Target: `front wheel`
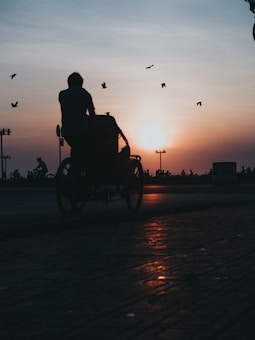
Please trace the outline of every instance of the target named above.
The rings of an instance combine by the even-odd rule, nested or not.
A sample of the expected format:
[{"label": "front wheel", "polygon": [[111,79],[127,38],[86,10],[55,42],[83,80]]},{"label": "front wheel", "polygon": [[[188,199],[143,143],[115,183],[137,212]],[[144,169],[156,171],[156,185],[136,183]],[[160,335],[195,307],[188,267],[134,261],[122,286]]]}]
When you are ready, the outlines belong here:
[{"label": "front wheel", "polygon": [[56,174],[56,196],[57,202],[59,209],[63,216],[67,216],[72,214],[73,212],[78,211],[82,209],[85,203],[85,201],[81,198],[77,189],[79,186],[79,182],[78,184],[80,178],[79,173],[77,177],[77,171],[75,171],[71,158],[66,158],[60,164]]},{"label": "front wheel", "polygon": [[139,160],[137,159],[131,159],[129,163],[127,179],[127,194],[126,199],[127,205],[131,213],[132,212],[133,213],[137,212],[140,207],[142,201],[143,193],[143,171],[142,166]]}]

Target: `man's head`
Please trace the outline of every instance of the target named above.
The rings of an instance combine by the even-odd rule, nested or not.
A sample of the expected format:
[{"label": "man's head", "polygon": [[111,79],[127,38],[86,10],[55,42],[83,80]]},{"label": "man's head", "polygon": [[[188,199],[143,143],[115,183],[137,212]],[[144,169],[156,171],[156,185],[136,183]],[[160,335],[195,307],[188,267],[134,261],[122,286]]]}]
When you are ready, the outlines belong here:
[{"label": "man's head", "polygon": [[68,82],[68,86],[71,87],[82,87],[83,83],[83,79],[79,73],[75,72],[71,74],[70,74],[67,81]]}]

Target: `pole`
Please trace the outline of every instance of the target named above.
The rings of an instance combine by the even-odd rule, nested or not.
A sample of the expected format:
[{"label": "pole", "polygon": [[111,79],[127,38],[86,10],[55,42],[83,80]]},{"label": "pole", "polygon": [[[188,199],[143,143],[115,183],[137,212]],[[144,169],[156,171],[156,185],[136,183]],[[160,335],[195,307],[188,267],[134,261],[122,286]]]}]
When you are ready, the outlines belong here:
[{"label": "pole", "polygon": [[4,167],[3,178],[6,179],[7,169],[7,159],[9,159],[12,157],[8,155],[5,156],[2,156],[2,158],[4,161]]},{"label": "pole", "polygon": [[7,169],[7,159],[8,158],[4,157],[4,179],[6,179]]},{"label": "pole", "polygon": [[59,135],[59,165],[61,162],[61,138]]},{"label": "pole", "polygon": [[0,134],[1,138],[1,177],[3,180],[3,171],[4,173],[3,166],[3,134],[2,133]]},{"label": "pole", "polygon": [[59,152],[59,165],[61,162],[61,148],[64,144],[64,140],[62,136],[61,131],[60,125],[57,125],[56,128],[56,134],[58,138]]},{"label": "pole", "polygon": [[159,153],[160,159],[160,167],[159,169],[161,172],[162,168],[162,154],[167,152],[164,150],[157,151],[159,150],[157,150],[155,151],[158,155]]},{"label": "pole", "polygon": [[11,130],[8,128],[6,129],[4,128],[0,130],[0,132],[1,140],[0,138],[1,144],[1,178],[4,179],[6,177],[4,172],[4,168],[3,159],[4,158],[3,153],[3,136],[5,135],[9,135],[11,134]]}]

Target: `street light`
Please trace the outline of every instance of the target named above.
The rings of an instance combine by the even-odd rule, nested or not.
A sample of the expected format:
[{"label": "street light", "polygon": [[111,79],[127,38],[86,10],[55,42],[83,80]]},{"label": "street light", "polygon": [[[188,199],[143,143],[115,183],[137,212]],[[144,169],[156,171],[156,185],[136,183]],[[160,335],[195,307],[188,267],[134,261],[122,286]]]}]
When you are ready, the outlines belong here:
[{"label": "street light", "polygon": [[5,129],[7,128],[2,128],[0,131],[0,138],[1,136],[0,140],[1,144],[0,146],[1,156],[0,154],[1,160],[1,178],[4,179],[6,174],[5,175],[4,170],[3,159],[4,159],[3,154],[3,136],[5,135],[9,135],[11,134],[11,130],[9,128]]},{"label": "street light", "polygon": [[7,159],[11,159],[11,156],[10,155],[6,155],[2,157],[4,161],[4,174],[3,172],[4,176],[2,177],[6,178],[7,170]]},{"label": "street light", "polygon": [[164,150],[158,150],[160,151],[156,150],[155,152],[160,155],[160,172],[162,169],[162,161],[161,156],[164,152],[165,153],[167,152]]}]

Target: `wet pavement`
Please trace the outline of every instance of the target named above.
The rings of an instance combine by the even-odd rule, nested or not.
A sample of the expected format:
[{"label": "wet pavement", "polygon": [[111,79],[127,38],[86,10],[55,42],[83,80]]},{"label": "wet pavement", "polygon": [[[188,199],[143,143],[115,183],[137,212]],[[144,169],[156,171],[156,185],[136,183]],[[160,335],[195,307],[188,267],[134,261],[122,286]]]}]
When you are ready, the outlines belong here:
[{"label": "wet pavement", "polygon": [[31,233],[3,239],[0,244],[0,339],[128,339],[185,339],[204,340],[255,339],[255,295],[254,290],[255,268],[255,201],[221,206],[209,207],[201,210],[146,216],[139,218],[115,218],[111,215],[92,224],[82,217],[71,218],[65,222],[65,227],[36,234]]}]

